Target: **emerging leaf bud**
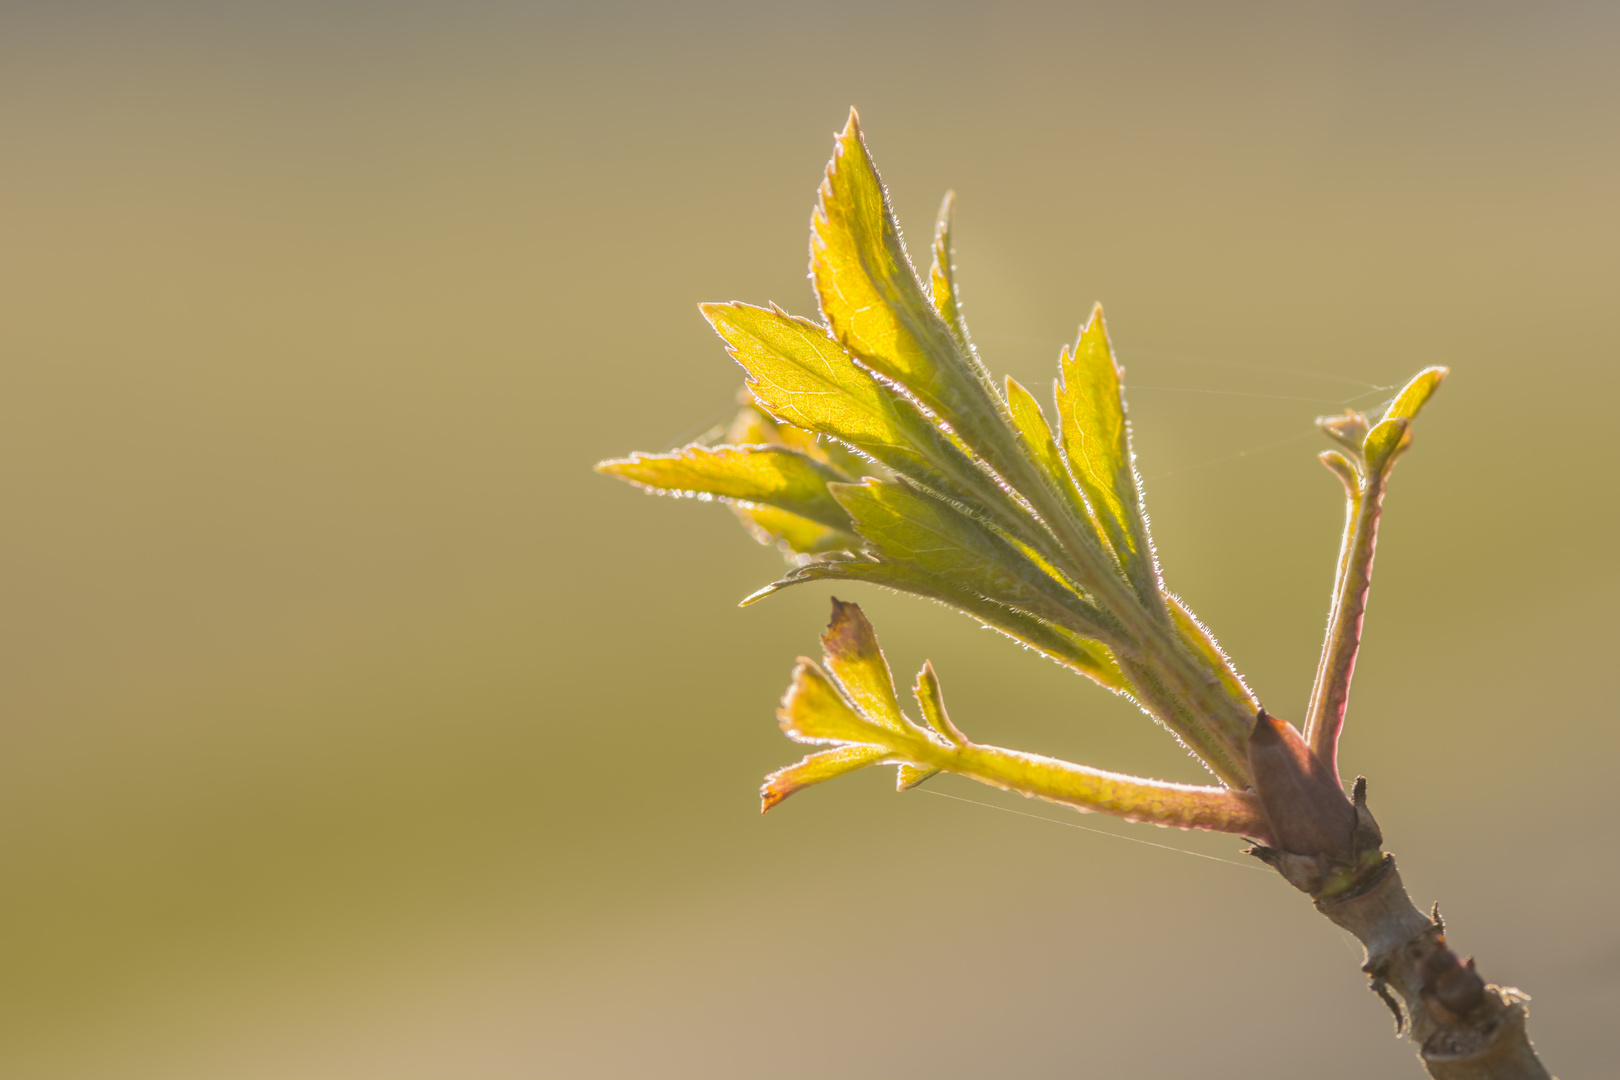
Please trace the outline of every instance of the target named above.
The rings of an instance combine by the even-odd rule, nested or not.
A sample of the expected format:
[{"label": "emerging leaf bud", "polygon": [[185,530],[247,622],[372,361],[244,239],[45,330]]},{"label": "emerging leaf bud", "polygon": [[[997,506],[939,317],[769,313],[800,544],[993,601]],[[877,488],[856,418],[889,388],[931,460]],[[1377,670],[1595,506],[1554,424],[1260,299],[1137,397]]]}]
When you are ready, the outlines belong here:
[{"label": "emerging leaf bud", "polygon": [[1333,773],[1317,757],[1292,725],[1269,716],[1263,709],[1259,712],[1247,750],[1256,790],[1271,827],[1271,843],[1282,850],[1299,856],[1329,856],[1348,863],[1352,858],[1352,839],[1357,823],[1357,813]]},{"label": "emerging leaf bud", "polygon": [[1359,456],[1363,442],[1370,428],[1367,418],[1362,414],[1353,410],[1347,410],[1341,415],[1317,418],[1317,423],[1324,433],[1353,451]]}]

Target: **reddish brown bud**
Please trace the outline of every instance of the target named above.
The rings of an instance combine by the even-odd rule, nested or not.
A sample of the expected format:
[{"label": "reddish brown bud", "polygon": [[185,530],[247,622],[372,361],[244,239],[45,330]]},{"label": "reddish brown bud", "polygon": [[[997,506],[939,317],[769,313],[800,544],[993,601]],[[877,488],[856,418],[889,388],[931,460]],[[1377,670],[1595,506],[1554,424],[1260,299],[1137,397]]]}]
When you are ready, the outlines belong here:
[{"label": "reddish brown bud", "polygon": [[1248,756],[1256,790],[1271,826],[1271,842],[1280,849],[1300,856],[1331,856],[1349,862],[1357,815],[1336,777],[1316,756],[1291,724],[1273,718],[1261,709],[1249,741]]},{"label": "reddish brown bud", "polygon": [[1477,974],[1473,958],[1460,962],[1454,953],[1445,947],[1442,939],[1436,950],[1424,958],[1418,967],[1425,999],[1431,998],[1456,1017],[1464,1016],[1484,1000],[1484,980]]}]

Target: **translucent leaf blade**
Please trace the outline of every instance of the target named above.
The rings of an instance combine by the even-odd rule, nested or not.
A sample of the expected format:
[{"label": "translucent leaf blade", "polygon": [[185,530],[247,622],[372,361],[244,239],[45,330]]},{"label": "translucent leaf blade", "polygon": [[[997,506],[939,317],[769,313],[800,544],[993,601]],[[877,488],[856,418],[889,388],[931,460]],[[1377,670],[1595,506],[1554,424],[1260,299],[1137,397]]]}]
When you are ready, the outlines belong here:
[{"label": "translucent leaf blade", "polygon": [[1385,414],[1384,419],[1401,418],[1414,418],[1433,395],[1449,372],[1449,368],[1434,366],[1425,369],[1412,378],[1400,392]]},{"label": "translucent leaf blade", "polygon": [[861,743],[883,746],[894,735],[893,731],[874,724],[857,713],[828,675],[812,660],[801,656],[777,713],[783,732],[796,741],[811,743]]},{"label": "translucent leaf blade", "polygon": [[1064,460],[1054,435],[1037,401],[1029,391],[1010,376],[1005,379],[1005,395],[1014,423],[1030,452],[1053,489],[1065,497],[1079,520],[1088,521],[1099,535],[1105,535]]},{"label": "translucent leaf blade", "polygon": [[896,380],[975,444],[999,422],[983,371],[955,338],[926,295],[906,252],[893,212],[852,110],[827,169],[811,224],[811,272],[824,316],[836,339],[879,371]]},{"label": "translucent leaf blade", "polygon": [[1100,306],[1095,309],[1072,351],[1065,349],[1060,360],[1060,380],[1055,391],[1066,459],[1125,575],[1145,600],[1159,590],[1139,488],[1132,460],[1120,372],[1112,352]]},{"label": "translucent leaf blade", "polygon": [[1213,636],[1179,597],[1167,595],[1167,600],[1174,625],[1179,635],[1210,675],[1217,680],[1230,698],[1252,713],[1258,711],[1260,703],[1238,673]]},{"label": "translucent leaf blade", "polygon": [[898,732],[906,732],[910,726],[903,719],[890,669],[877,641],[873,628],[857,605],[832,598],[832,619],[821,638],[826,666],[852,702],[868,719]]},{"label": "translucent leaf blade", "polygon": [[882,760],[888,753],[884,746],[848,745],[812,753],[799,761],[769,774],[761,787],[761,813],[767,812],[789,796],[805,788],[853,772]]},{"label": "translucent leaf blade", "polygon": [[955,192],[946,192],[937,217],[932,247],[933,260],[930,272],[930,297],[933,307],[964,349],[970,349],[968,331],[961,311],[954,262],[953,225]]},{"label": "translucent leaf blade", "polygon": [[925,720],[932,729],[949,743],[959,746],[967,745],[969,740],[950,719],[944,703],[940,683],[931,663],[926,660],[917,677],[913,692]]},{"label": "translucent leaf blade", "polygon": [[877,381],[816,323],[778,311],[733,303],[701,305],[701,310],[747,374],[751,393],[761,408],[787,424],[824,434],[857,450],[924,487],[967,504],[983,514],[1012,524],[1006,494],[915,404]]},{"label": "translucent leaf blade", "polygon": [[906,791],[916,787],[941,771],[939,767],[925,766],[920,766],[908,763],[902,763],[897,766],[896,787],[897,791]]},{"label": "translucent leaf blade", "polygon": [[972,593],[958,583],[938,581],[902,566],[860,557],[819,560],[794,569],[786,577],[754,593],[741,603],[746,606],[784,588],[812,581],[860,581],[932,599],[959,609],[985,625],[1116,692],[1128,693],[1128,684],[1112,652],[1104,643],[1088,638],[1025,612]]},{"label": "translucent leaf blade", "polygon": [[835,552],[859,550],[864,545],[859,537],[845,530],[834,529],[796,514],[773,507],[736,504],[733,509],[746,529],[761,544],[777,544],[798,555],[823,555]]},{"label": "translucent leaf blade", "polygon": [[837,484],[830,488],[849,513],[856,531],[872,545],[882,560],[909,566],[928,578],[950,582],[1001,603],[1027,610],[1043,619],[1080,630],[1102,629],[1107,618],[1069,585],[1055,577],[1012,542],[943,501],[899,484],[866,481],[859,484]]},{"label": "translucent leaf blade", "polygon": [[849,480],[847,476],[795,450],[776,446],[721,446],[713,448],[693,445],[665,455],[636,453],[627,458],[605,461],[596,466],[599,471],[660,492],[700,494],[773,506],[834,529],[847,530],[850,523],[846,512],[829,492],[828,483]]}]

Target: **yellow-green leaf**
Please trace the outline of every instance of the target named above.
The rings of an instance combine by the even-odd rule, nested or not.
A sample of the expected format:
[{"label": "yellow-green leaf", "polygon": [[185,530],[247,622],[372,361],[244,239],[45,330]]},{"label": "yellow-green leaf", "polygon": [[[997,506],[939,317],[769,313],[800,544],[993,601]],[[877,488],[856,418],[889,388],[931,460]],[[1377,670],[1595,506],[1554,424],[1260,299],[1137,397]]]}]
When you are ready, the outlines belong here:
[{"label": "yellow-green leaf", "polygon": [[1430,367],[1421,372],[1406,384],[1387,410],[1383,419],[1367,434],[1362,449],[1370,473],[1386,473],[1411,443],[1410,423],[1438,388],[1449,370],[1443,367]]},{"label": "yellow-green leaf", "polygon": [[1364,442],[1363,454],[1369,473],[1385,473],[1410,443],[1410,418],[1402,416],[1383,420],[1373,427]]},{"label": "yellow-green leaf", "polygon": [[930,661],[925,661],[917,676],[913,692],[924,718],[931,728],[948,742],[957,746],[966,746],[969,740],[951,721],[945,707],[939,681]]},{"label": "yellow-green leaf", "polygon": [[1243,703],[1252,711],[1258,711],[1260,703],[1238,673],[1210,632],[1179,597],[1166,595],[1173,622],[1182,639],[1204,667],[1208,673],[1218,680],[1232,699]]},{"label": "yellow-green leaf", "polygon": [[930,293],[933,306],[964,349],[970,348],[967,328],[961,312],[959,294],[955,274],[953,241],[952,239],[955,192],[947,192],[940,207],[932,245],[933,261],[930,273]]},{"label": "yellow-green leaf", "polygon": [[907,791],[917,786],[938,773],[940,769],[934,766],[920,766],[909,763],[900,763],[897,768],[896,787],[898,791]]},{"label": "yellow-green leaf", "polygon": [[815,555],[858,550],[862,545],[861,538],[843,529],[834,529],[796,514],[775,507],[756,505],[734,505],[733,509],[747,530],[762,544],[780,544],[796,554]]},{"label": "yellow-green leaf", "polygon": [[850,478],[800,452],[779,446],[731,446],[707,447],[692,445],[664,455],[636,453],[625,459],[603,461],[596,469],[657,491],[700,494],[773,506],[834,529],[848,529],[850,519],[829,492],[826,484]]},{"label": "yellow-green leaf", "polygon": [[870,623],[856,604],[844,602],[833,598],[831,620],[821,639],[827,666],[847,696],[867,719],[896,731],[906,731],[909,726],[904,719],[896,695],[892,675]]},{"label": "yellow-green leaf", "polygon": [[894,736],[893,731],[874,724],[859,715],[826,673],[810,659],[801,656],[794,670],[791,683],[778,709],[777,716],[784,732],[795,741],[810,743],[859,743],[883,746]]},{"label": "yellow-green leaf", "polygon": [[805,454],[824,464],[829,464],[842,470],[842,463],[834,463],[819,444],[815,433],[789,424],[781,423],[751,403],[741,408],[724,435],[723,443],[734,445],[768,444],[782,445]]},{"label": "yellow-green leaf", "polygon": [[1069,502],[1081,520],[1090,521],[1093,529],[1101,531],[1096,517],[1092,512],[1064,461],[1051,428],[1033,395],[1009,375],[1005,381],[1007,402],[1015,424],[1027,447],[1051,486]]},{"label": "yellow-green leaf", "polygon": [[857,770],[880,760],[889,754],[883,746],[847,745],[812,753],[794,764],[775,771],[767,776],[761,788],[761,813],[766,812],[792,794],[804,788]]},{"label": "yellow-green leaf", "polygon": [[1385,414],[1385,419],[1415,417],[1434,393],[1450,370],[1441,366],[1433,366],[1423,370],[1405,385]]},{"label": "yellow-green leaf", "polygon": [[1120,373],[1108,341],[1101,306],[1096,307],[1072,351],[1065,348],[1060,359],[1060,376],[1056,398],[1065,451],[1071,469],[1126,576],[1145,600],[1159,589],[1133,464]]},{"label": "yellow-green leaf", "polygon": [[825,434],[921,485],[970,506],[1014,529],[1019,527],[1006,495],[936,424],[904,396],[879,383],[817,324],[779,311],[732,303],[701,305],[703,313],[748,375],[750,391],[761,408],[789,425]]},{"label": "yellow-green leaf", "polygon": [[913,567],[928,578],[956,584],[1000,603],[1026,610],[1048,621],[1081,629],[1105,625],[1104,617],[1082,594],[1038,563],[1033,555],[996,531],[939,499],[899,484],[866,480],[859,484],[835,484],[829,488],[850,514],[856,531],[868,541],[883,560]]},{"label": "yellow-green leaf", "polygon": [[784,578],[755,592],[741,602],[744,607],[788,586],[814,581],[861,581],[943,602],[964,612],[989,627],[1116,692],[1128,692],[1128,683],[1109,647],[1102,643],[1041,619],[1029,613],[990,600],[963,587],[960,583],[928,577],[913,568],[859,556],[815,561],[793,569]]},{"label": "yellow-green leaf", "polygon": [[826,171],[812,223],[811,270],[823,313],[837,340],[883,374],[899,382],[981,451],[981,440],[999,421],[987,380],[974,358],[960,345],[925,294],[905,250],[893,212],[852,110]]}]

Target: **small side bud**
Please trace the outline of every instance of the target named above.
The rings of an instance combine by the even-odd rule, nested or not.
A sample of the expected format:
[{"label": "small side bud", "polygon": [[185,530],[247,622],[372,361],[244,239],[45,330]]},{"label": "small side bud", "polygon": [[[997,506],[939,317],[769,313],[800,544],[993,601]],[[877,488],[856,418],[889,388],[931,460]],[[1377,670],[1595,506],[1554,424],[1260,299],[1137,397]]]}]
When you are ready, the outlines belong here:
[{"label": "small side bud", "polygon": [[1423,999],[1431,1014],[1443,1022],[1454,1023],[1480,1005],[1485,999],[1485,983],[1478,974],[1472,961],[1460,962],[1454,953],[1442,945],[1420,962],[1419,969]]},{"label": "small side bud", "polygon": [[1363,443],[1370,429],[1368,419],[1362,414],[1353,410],[1348,410],[1342,415],[1317,418],[1316,422],[1323,432],[1352,451],[1359,457],[1362,449]]},{"label": "small side bud", "polygon": [[1322,764],[1293,726],[1270,716],[1263,709],[1259,712],[1247,749],[1255,787],[1271,827],[1271,839],[1276,846],[1292,854],[1306,856],[1329,856],[1349,863],[1352,858],[1352,842],[1359,815],[1328,768]]}]

